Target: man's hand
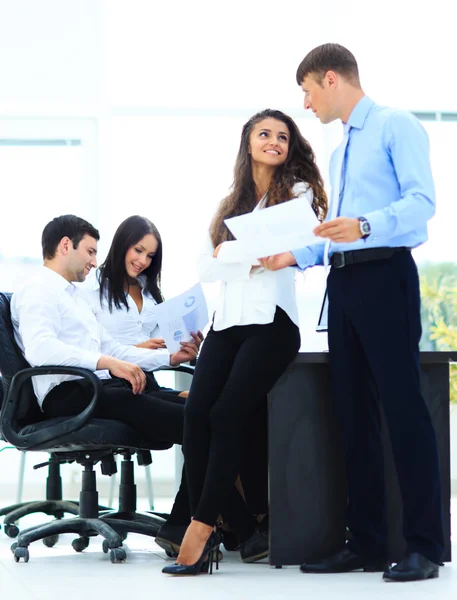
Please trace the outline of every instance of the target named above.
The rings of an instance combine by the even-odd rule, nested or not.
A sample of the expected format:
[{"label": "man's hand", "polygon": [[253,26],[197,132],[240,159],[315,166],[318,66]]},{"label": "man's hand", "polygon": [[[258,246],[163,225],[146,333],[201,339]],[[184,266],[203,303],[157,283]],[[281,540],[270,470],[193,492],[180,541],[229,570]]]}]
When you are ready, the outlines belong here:
[{"label": "man's hand", "polygon": [[166,348],[166,343],[165,345],[164,339],[158,338],[152,338],[144,342],[137,344],[136,343],[136,347],[150,349],[159,349]]},{"label": "man's hand", "polygon": [[200,345],[203,340],[203,335],[199,331],[199,335],[192,333],[191,334],[195,342],[181,342],[181,350],[180,350],[170,355],[170,366],[177,366],[182,363],[194,360],[198,354],[198,350]]},{"label": "man's hand", "polygon": [[97,364],[97,369],[108,369],[113,376],[126,380],[131,384],[133,393],[138,395],[144,391],[146,384],[146,378],[145,374],[139,366],[129,362],[114,358],[115,357],[101,356]]},{"label": "man's hand", "polygon": [[356,241],[362,237],[360,230],[360,222],[357,218],[339,217],[323,223],[314,229],[313,233],[323,238],[329,239],[334,242],[341,243],[347,243]]},{"label": "man's hand", "polygon": [[279,254],[267,257],[261,258],[260,257],[259,261],[264,268],[268,270],[275,271],[291,266],[296,264],[296,260],[292,252],[285,252]]}]

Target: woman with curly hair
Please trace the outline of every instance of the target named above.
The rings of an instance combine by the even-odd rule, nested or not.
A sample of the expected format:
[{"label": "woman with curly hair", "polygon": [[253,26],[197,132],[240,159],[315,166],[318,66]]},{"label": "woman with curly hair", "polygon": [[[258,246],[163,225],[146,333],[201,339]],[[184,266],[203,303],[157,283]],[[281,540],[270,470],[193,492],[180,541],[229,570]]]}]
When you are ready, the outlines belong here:
[{"label": "woman with curly hair", "polygon": [[[236,242],[225,224],[225,219],[279,204],[300,196],[305,196],[320,220],[324,219],[327,209],[327,200],[313,151],[292,119],[280,111],[267,109],[253,116],[243,127],[240,146],[235,166],[232,192],[222,201],[210,227],[210,239],[198,262],[200,279],[204,282],[221,281],[221,287],[211,328],[202,347],[185,409],[184,437],[183,448],[186,464],[192,521],[185,534],[176,564],[165,567],[163,571],[170,574],[196,574],[201,572],[207,556],[216,550],[220,542],[219,534],[214,528],[219,514],[223,514],[229,493],[242,467],[242,459],[250,434],[251,418],[265,406],[268,393],[297,354],[300,344],[295,289],[295,273],[293,268],[271,271],[251,261],[231,262],[229,246]],[[261,557],[268,553],[266,536],[261,537],[248,519],[243,533],[238,531],[241,543],[241,556]]]}]

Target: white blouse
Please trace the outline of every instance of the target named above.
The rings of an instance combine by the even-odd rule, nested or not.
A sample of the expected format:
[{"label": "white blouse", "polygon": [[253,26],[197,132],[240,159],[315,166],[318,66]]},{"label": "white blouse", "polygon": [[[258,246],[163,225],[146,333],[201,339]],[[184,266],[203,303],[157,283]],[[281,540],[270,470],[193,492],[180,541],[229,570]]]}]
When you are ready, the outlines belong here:
[{"label": "white blouse", "polygon": [[[114,339],[125,345],[135,345],[151,338],[160,338],[161,336],[155,313],[156,302],[152,296],[143,290],[144,280],[140,275],[138,279],[142,292],[143,305],[140,312],[132,297],[127,294],[127,301],[129,310],[122,304],[119,309],[113,304],[112,311],[109,310],[108,303],[106,296],[100,301],[99,269],[93,275],[87,278],[85,282],[80,286],[86,300],[90,305],[98,321],[109,333]],[[164,349],[159,351],[166,352]]]},{"label": "white blouse", "polygon": [[[197,266],[200,282],[221,282],[220,292],[216,300],[213,326],[214,330],[219,331],[234,326],[254,324],[267,324],[273,322],[276,306],[282,308],[296,325],[299,326],[295,287],[295,277],[296,269],[290,267],[276,271],[270,271],[263,268],[258,268],[251,272],[252,265],[251,261],[241,262],[231,262],[224,249],[228,244],[237,243],[229,241],[223,243],[216,258],[213,257],[214,248],[209,236],[206,245],[198,259]],[[311,205],[314,197],[311,188],[305,182],[299,182],[293,187],[294,197],[306,196]],[[262,200],[254,210],[262,207]]]}]

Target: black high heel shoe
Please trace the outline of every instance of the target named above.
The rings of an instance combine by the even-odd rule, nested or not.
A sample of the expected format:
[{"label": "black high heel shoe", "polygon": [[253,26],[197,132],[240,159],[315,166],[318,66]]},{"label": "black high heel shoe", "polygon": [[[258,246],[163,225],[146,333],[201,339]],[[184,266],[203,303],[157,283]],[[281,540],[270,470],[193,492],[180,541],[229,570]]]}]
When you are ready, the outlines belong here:
[{"label": "black high heel shoe", "polygon": [[211,575],[213,571],[213,563],[215,558],[216,566],[216,571],[219,567],[219,556],[220,534],[217,532],[212,532],[207,541],[200,557],[193,565],[183,565],[176,563],[165,566],[162,570],[163,573],[174,575],[196,575],[202,572],[209,572]]}]

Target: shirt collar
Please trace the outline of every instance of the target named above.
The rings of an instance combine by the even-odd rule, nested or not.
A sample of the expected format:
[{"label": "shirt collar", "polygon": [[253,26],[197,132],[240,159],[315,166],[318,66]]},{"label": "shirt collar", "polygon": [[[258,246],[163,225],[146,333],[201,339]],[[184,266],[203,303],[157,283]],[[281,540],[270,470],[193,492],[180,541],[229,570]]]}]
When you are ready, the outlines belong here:
[{"label": "shirt collar", "polygon": [[351,113],[347,123],[351,128],[362,129],[368,114],[375,102],[368,97],[369,96],[365,96],[359,100]]},{"label": "shirt collar", "polygon": [[69,282],[57,272],[47,266],[43,265],[40,275],[42,279],[46,281],[48,285],[57,291],[68,291],[72,295],[76,289],[73,283]]}]

